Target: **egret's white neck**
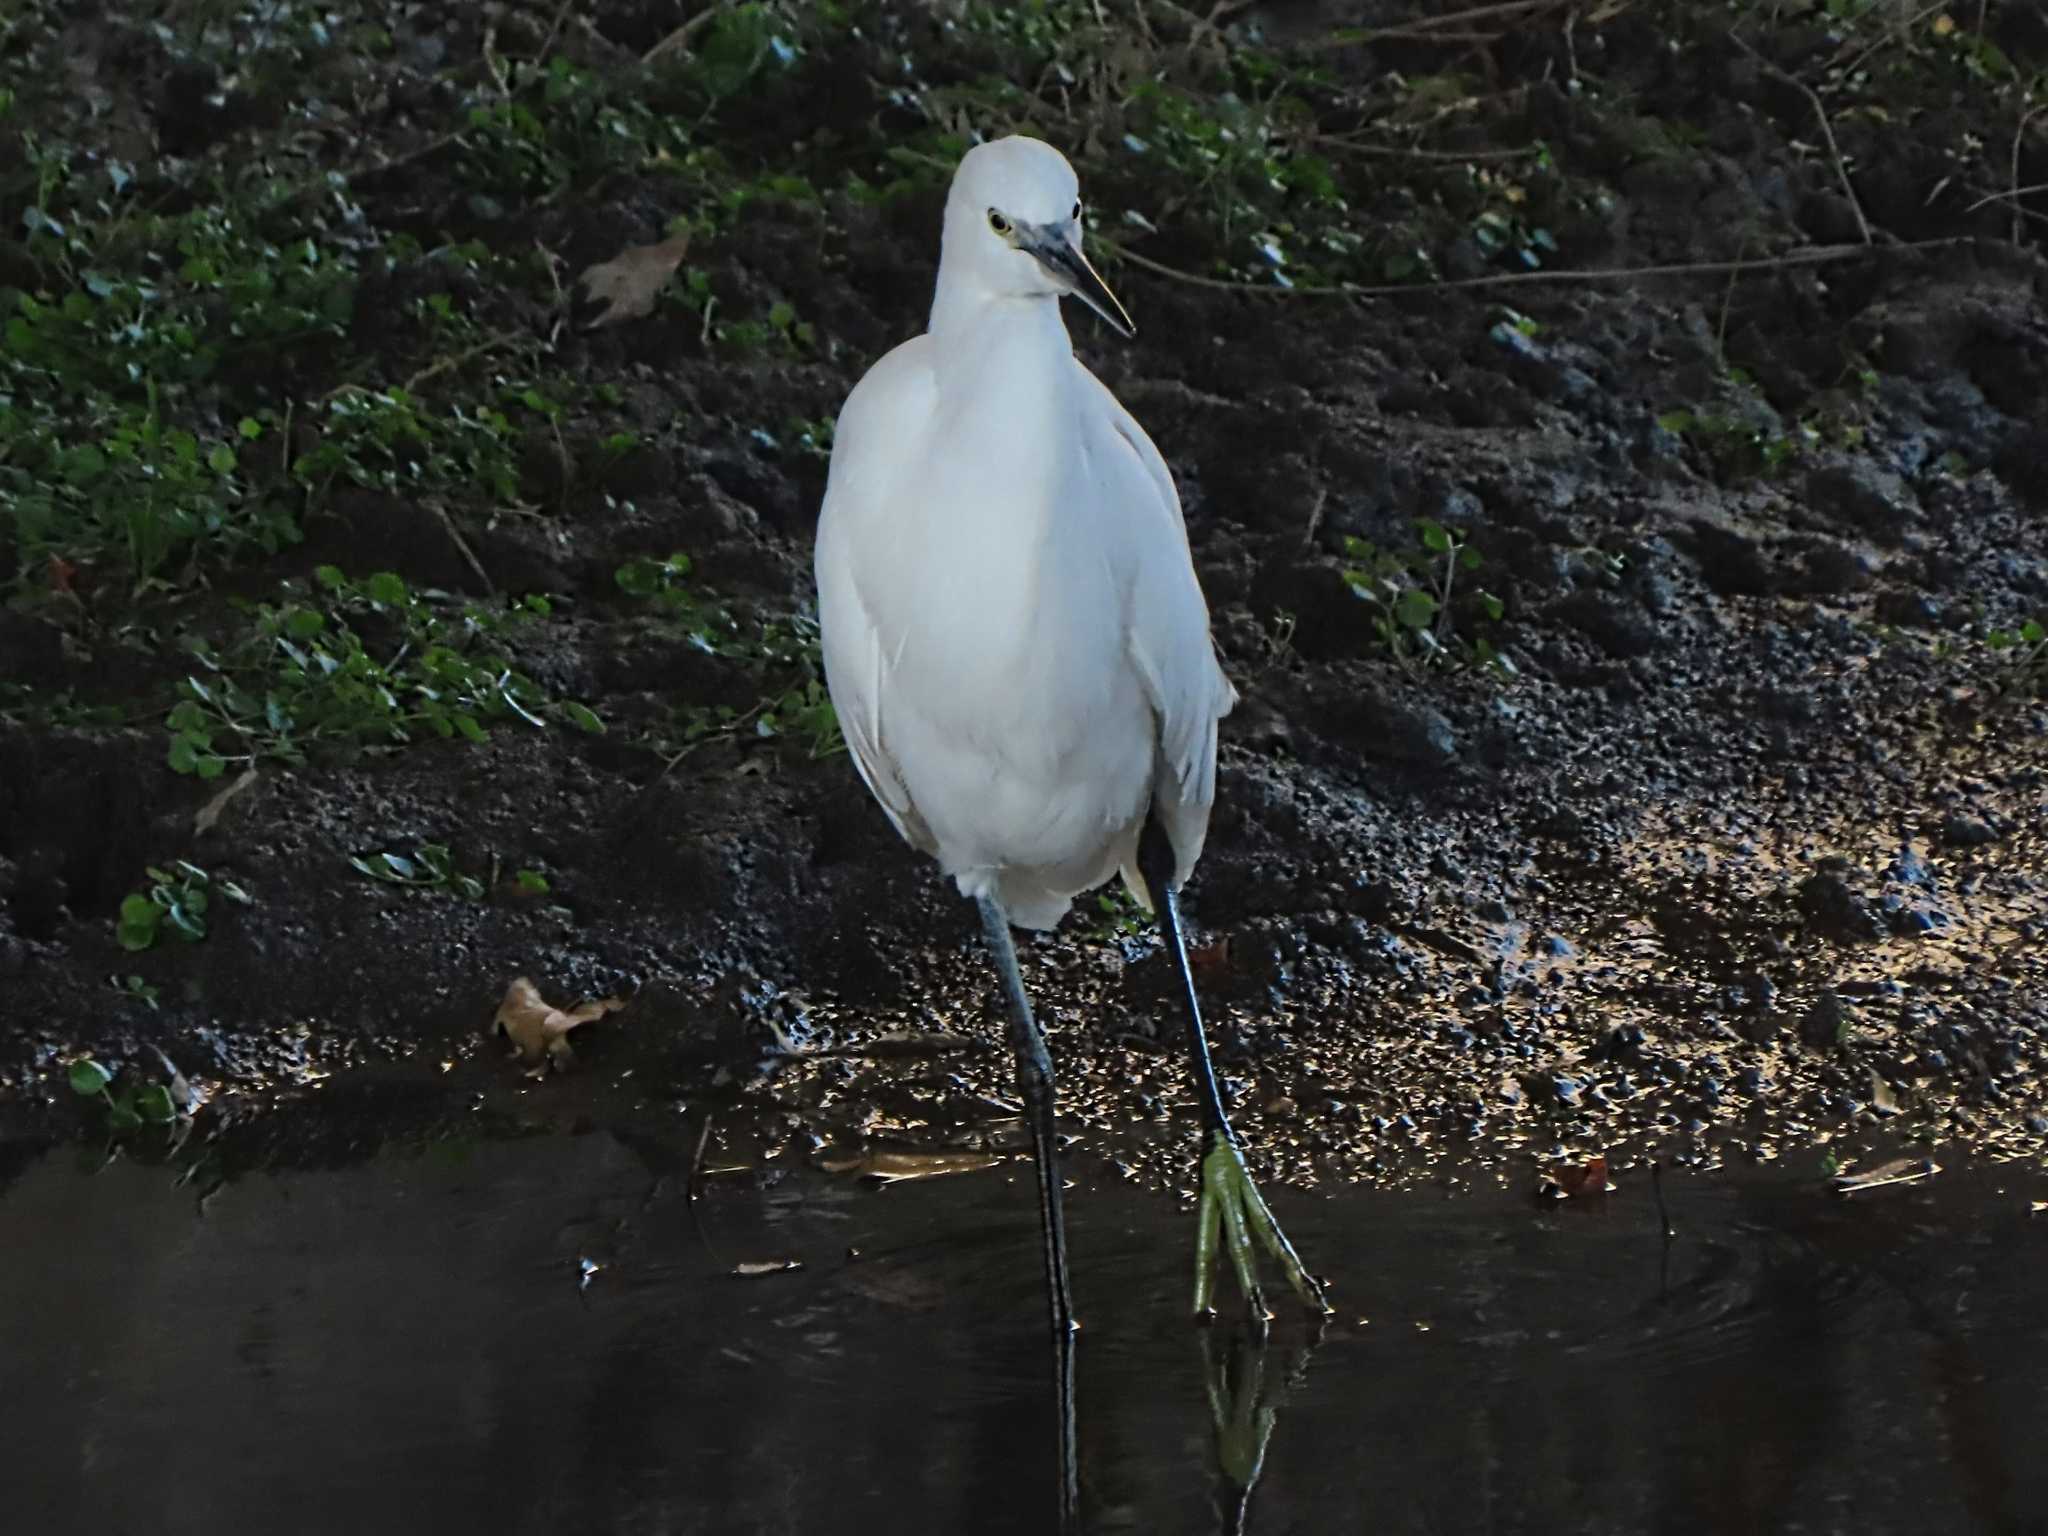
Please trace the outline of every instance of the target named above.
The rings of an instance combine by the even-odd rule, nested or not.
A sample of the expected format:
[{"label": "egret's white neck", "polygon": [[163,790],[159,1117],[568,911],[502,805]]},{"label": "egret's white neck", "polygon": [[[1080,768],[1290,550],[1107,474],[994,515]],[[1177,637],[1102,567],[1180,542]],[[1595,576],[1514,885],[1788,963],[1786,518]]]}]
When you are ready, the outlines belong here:
[{"label": "egret's white neck", "polygon": [[1072,347],[1056,293],[1000,293],[974,280],[973,274],[950,270],[942,259],[928,325],[929,333],[940,338],[982,330],[994,323],[1008,330],[1044,331],[1058,344],[1062,354],[1071,354]]}]

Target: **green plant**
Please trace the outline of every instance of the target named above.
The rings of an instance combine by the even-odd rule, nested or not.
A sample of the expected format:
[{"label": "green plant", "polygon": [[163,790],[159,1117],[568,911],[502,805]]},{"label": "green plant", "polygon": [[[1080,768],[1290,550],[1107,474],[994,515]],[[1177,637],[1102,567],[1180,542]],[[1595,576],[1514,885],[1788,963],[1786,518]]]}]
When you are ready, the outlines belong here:
[{"label": "green plant", "polygon": [[418,890],[444,890],[468,900],[481,900],[486,892],[483,882],[456,869],[450,849],[446,844],[431,843],[416,846],[410,856],[387,851],[349,858],[350,867],[371,879],[387,884]]},{"label": "green plant", "polygon": [[1120,881],[1114,881],[1095,894],[1096,913],[1085,930],[1087,938],[1098,943],[1109,943],[1141,937],[1150,931],[1152,925],[1150,917]]},{"label": "green plant", "polygon": [[159,989],[137,974],[109,975],[108,982],[113,989],[129,999],[143,1004],[153,1010],[158,1007]]},{"label": "green plant", "polygon": [[2048,691],[2048,626],[2039,620],[2028,619],[2015,629],[1994,629],[1986,635],[1986,644],[1992,651],[2006,655],[2011,669],[2003,685],[2007,690],[2036,693]]},{"label": "green plant", "polygon": [[178,701],[165,719],[172,736],[166,759],[175,771],[214,779],[229,765],[270,757],[297,764],[313,741],[344,739],[389,748],[423,737],[485,741],[488,722],[513,718],[538,728],[557,718],[593,734],[605,730],[601,719],[586,704],[553,698],[509,659],[509,645],[522,629],[549,616],[551,600],[535,594],[500,608],[454,603],[442,594],[415,591],[394,573],[381,572],[353,581],[333,566],[316,569],[314,589],[278,605],[256,604],[251,631],[227,648],[192,647],[201,670],[180,681]]},{"label": "green plant", "polygon": [[1419,548],[1400,551],[1383,549],[1362,538],[1346,538],[1345,551],[1351,562],[1342,575],[1353,594],[1370,607],[1374,633],[1388,652],[1404,665],[1416,659],[1428,662],[1467,660],[1507,678],[1516,675],[1512,661],[1484,634],[1462,635],[1453,623],[1461,602],[1473,625],[1499,623],[1505,611],[1501,599],[1485,589],[1458,590],[1458,574],[1478,572],[1484,560],[1459,532],[1431,519],[1417,520]]},{"label": "green plant", "polygon": [[232,880],[218,880],[196,865],[180,860],[167,869],[151,866],[147,872],[152,884],[144,891],[129,894],[121,904],[115,933],[122,948],[132,951],[148,950],[167,935],[185,942],[196,942],[206,935],[208,913],[213,892],[245,906],[252,900],[246,891]]},{"label": "green plant", "polygon": [[66,1070],[71,1089],[81,1097],[98,1098],[106,1107],[109,1128],[117,1134],[138,1129],[147,1124],[168,1125],[179,1119],[178,1108],[169,1089],[164,1084],[126,1081],[118,1094],[111,1090],[117,1075],[90,1057],[81,1057],[71,1062]]}]

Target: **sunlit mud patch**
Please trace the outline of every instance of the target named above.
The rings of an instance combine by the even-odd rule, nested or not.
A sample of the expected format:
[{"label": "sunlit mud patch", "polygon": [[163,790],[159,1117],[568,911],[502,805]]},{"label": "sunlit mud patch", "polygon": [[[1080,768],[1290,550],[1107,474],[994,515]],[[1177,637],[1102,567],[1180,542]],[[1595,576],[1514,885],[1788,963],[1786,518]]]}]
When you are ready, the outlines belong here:
[{"label": "sunlit mud patch", "polygon": [[[1267,1170],[1295,1182],[1501,1179],[1533,1185],[1542,1169],[1604,1152],[1620,1167],[1767,1163],[1797,1148],[1822,1148],[1845,1167],[1891,1146],[1961,1147],[1992,1162],[2048,1152],[2048,1093],[2040,1080],[2048,1033],[2048,894],[2042,780],[2026,721],[2006,715],[1957,744],[1904,742],[1852,797],[1818,793],[1835,765],[1822,753],[1791,775],[1753,765],[1748,782],[1716,801],[1636,805],[1612,837],[1540,841],[1501,881],[1502,895],[1417,905],[1370,922],[1310,911],[1281,926],[1223,919],[1196,959],[1233,1111]],[[1194,1162],[1182,1030],[1156,946],[1113,922],[1087,936],[1028,945],[1024,963],[1059,1059],[1064,1124],[1135,1179],[1185,1188]],[[904,957],[897,980],[906,1008],[818,1005],[806,1016],[840,1056],[793,1060],[763,1093],[807,1119],[891,1134],[957,1134],[1015,1117],[1005,1053],[969,1042],[1000,1040],[986,965],[968,947]],[[861,1041],[939,1028],[959,1049],[920,1068],[862,1059]]]},{"label": "sunlit mud patch", "polygon": [[[693,1199],[687,1179],[700,1118],[616,1133],[531,1134],[490,1113],[437,1122],[417,1096],[265,1116],[222,1137],[221,1177],[201,1186],[172,1168],[0,1142],[0,1247],[36,1258],[0,1270],[0,1349],[21,1414],[1,1455],[13,1500],[42,1530],[563,1531],[1046,1531],[1054,1498],[1053,1412],[1029,1163],[1013,1162],[891,1185],[717,1140]],[[1078,1413],[1081,1504],[1094,1531],[1215,1530],[1235,1419],[1212,1385],[1254,1387],[1270,1419],[1247,1528],[1274,1532],[1479,1530],[1854,1529],[1875,1536],[2023,1529],[2048,1498],[2033,1412],[2048,1353],[2039,1289],[2041,1175],[1968,1167],[1846,1198],[1831,1191],[1818,1153],[1790,1153],[1773,1169],[1668,1174],[1662,1190],[1624,1175],[1610,1194],[1547,1208],[1516,1194],[1368,1190],[1282,1194],[1289,1229],[1331,1280],[1339,1314],[1316,1342],[1291,1314],[1252,1360],[1227,1319],[1210,1338],[1187,1320],[1191,1220],[1173,1202],[1077,1157],[1068,1209],[1080,1334]]]}]

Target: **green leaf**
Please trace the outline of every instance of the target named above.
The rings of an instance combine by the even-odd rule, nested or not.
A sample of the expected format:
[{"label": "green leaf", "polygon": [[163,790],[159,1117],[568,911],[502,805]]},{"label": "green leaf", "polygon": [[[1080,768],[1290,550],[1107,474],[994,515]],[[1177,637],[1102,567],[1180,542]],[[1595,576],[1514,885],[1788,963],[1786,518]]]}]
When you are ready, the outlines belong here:
[{"label": "green leaf", "polygon": [[1468,545],[1461,548],[1458,557],[1460,567],[1467,571],[1477,570],[1483,563],[1483,558],[1477,550]]},{"label": "green leaf", "polygon": [[68,1068],[68,1080],[73,1091],[82,1096],[96,1096],[112,1081],[113,1074],[91,1058],[82,1058],[71,1063]]},{"label": "green leaf", "polygon": [[536,869],[525,868],[517,871],[515,875],[515,883],[521,892],[536,895],[546,895],[551,889],[550,883],[544,874]]},{"label": "green leaf", "polygon": [[1483,609],[1491,620],[1498,621],[1503,617],[1504,605],[1501,599],[1489,592],[1483,591],[1477,594]]},{"label": "green leaf", "polygon": [[1694,412],[1682,409],[1661,414],[1656,419],[1656,425],[1675,434],[1682,435],[1692,430],[1698,422]]},{"label": "green leaf", "polygon": [[373,602],[386,606],[403,606],[407,599],[407,588],[402,579],[393,572],[384,571],[371,574],[364,584],[364,592]]},{"label": "green leaf", "polygon": [[135,1111],[142,1121],[157,1124],[169,1124],[177,1119],[177,1110],[168,1088],[161,1084],[148,1084],[137,1093],[134,1104]]},{"label": "green leaf", "polygon": [[488,740],[488,733],[472,714],[464,713],[456,713],[451,717],[454,728],[463,736],[471,741],[481,743]]},{"label": "green leaf", "polygon": [[223,775],[226,764],[225,759],[212,753],[203,753],[197,757],[193,770],[201,781],[215,780]]},{"label": "green leaf", "polygon": [[583,730],[592,734],[603,734],[606,728],[601,718],[593,711],[583,704],[573,701],[565,701],[562,706],[563,712],[569,720]]},{"label": "green leaf", "polygon": [[192,740],[183,734],[174,739],[167,754],[167,764],[173,771],[183,774],[190,774],[196,771],[199,754]]},{"label": "green leaf", "polygon": [[1429,519],[1418,520],[1418,526],[1423,544],[1426,548],[1435,553],[1447,553],[1451,550],[1453,542],[1451,535],[1441,524]]},{"label": "green leaf", "polygon": [[1434,620],[1438,610],[1438,602],[1434,596],[1418,588],[1412,588],[1403,592],[1394,606],[1395,616],[1401,625],[1411,630],[1420,631],[1427,629]]},{"label": "green leaf", "polygon": [[307,639],[321,632],[326,624],[325,615],[314,609],[296,608],[289,611],[285,624],[286,633],[294,638]]},{"label": "green leaf", "polygon": [[319,585],[331,591],[339,590],[346,585],[346,577],[340,569],[332,565],[322,565],[315,568],[314,577]]},{"label": "green leaf", "polygon": [[244,440],[254,440],[260,437],[263,431],[263,425],[254,418],[244,416],[238,424],[238,433]]},{"label": "green leaf", "polygon": [[212,447],[207,457],[208,466],[218,475],[225,476],[233,472],[236,467],[237,459],[234,450],[224,442]]},{"label": "green leaf", "polygon": [[60,477],[68,484],[82,484],[96,478],[107,469],[106,455],[95,445],[81,444],[68,449],[62,456],[59,466]]},{"label": "green leaf", "polygon": [[117,1132],[125,1132],[139,1129],[142,1123],[141,1118],[129,1103],[118,1101],[109,1107],[108,1119],[110,1128]]}]

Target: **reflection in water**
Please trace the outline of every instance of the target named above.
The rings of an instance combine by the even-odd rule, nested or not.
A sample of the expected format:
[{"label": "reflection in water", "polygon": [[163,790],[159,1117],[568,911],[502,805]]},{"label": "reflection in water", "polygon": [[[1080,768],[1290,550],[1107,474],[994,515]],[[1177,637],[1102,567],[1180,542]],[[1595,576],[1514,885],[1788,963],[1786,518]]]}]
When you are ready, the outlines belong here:
[{"label": "reflection in water", "polygon": [[[708,1182],[694,1232],[680,1184],[609,1133],[503,1142],[448,1142],[343,1168],[242,1177],[200,1203],[164,1171],[121,1163],[89,1177],[62,1151],[36,1159],[1,1189],[0,1350],[15,1403],[0,1467],[24,1528],[49,1531],[642,1533],[1046,1532],[1056,1525],[1057,1398],[1047,1387],[1043,1306],[1022,1164],[881,1190],[803,1169]],[[1812,1183],[1667,1178],[1669,1269],[1648,1179],[1626,1175],[1605,1202],[1542,1211],[1520,1197],[1367,1192],[1298,1198],[1300,1237],[1348,1281],[1313,1362],[1284,1325],[1265,1354],[1226,1330],[1206,1339],[1185,1316],[1184,1216],[1167,1202],[1108,1181],[1073,1203],[1073,1283],[1082,1318],[1077,1474],[1090,1533],[1214,1531],[1221,1469],[1225,1527],[1279,1533],[1836,1531],[1919,1536],[2038,1529],[2048,1484],[2035,1444],[2048,1334],[2039,1298],[2041,1194],[2005,1169],[1843,1200]],[[794,1259],[804,1268],[742,1275],[740,1267]]]},{"label": "reflection in water", "polygon": [[1267,1389],[1267,1364],[1273,1347],[1269,1328],[1252,1323],[1229,1325],[1199,1334],[1206,1393],[1214,1426],[1218,1475],[1217,1502],[1221,1530],[1228,1536],[1246,1532],[1252,1493],[1263,1469],[1266,1453],[1286,1392],[1302,1384],[1311,1351],[1326,1329],[1325,1319],[1310,1320],[1311,1336],[1297,1347],[1278,1387]]}]

